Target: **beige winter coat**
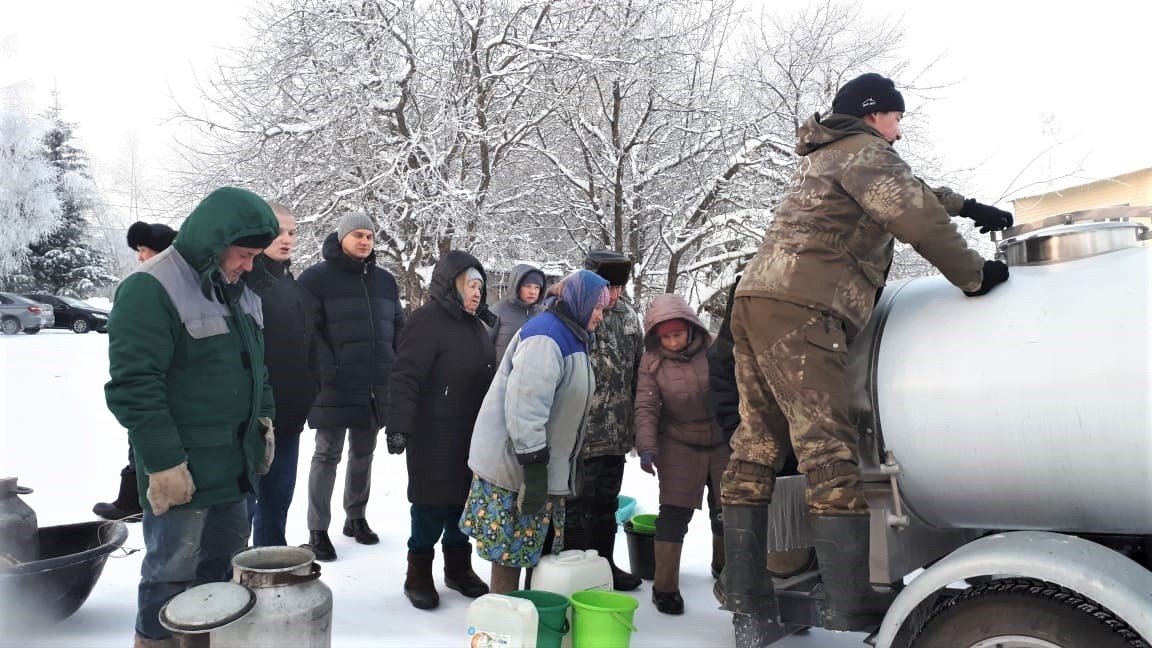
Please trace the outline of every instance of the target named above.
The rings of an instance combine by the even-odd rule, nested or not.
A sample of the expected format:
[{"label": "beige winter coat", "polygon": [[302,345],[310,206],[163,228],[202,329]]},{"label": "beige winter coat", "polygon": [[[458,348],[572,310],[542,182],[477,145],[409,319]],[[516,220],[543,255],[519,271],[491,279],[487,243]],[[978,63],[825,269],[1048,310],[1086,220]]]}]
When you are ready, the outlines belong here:
[{"label": "beige winter coat", "polygon": [[858,118],[835,114],[823,122],[815,115],[799,128],[796,152],[802,157],[789,190],[778,207],[761,246],[743,274],[736,296],[769,297],[832,313],[846,322],[850,339],[863,328],[871,314],[879,289],[884,285],[893,254],[894,238],[910,245],[952,283],[966,292],[978,289],[982,280],[983,258],[968,247],[949,218],[961,208],[964,197],[947,190],[933,190],[915,176],[889,142]]}]

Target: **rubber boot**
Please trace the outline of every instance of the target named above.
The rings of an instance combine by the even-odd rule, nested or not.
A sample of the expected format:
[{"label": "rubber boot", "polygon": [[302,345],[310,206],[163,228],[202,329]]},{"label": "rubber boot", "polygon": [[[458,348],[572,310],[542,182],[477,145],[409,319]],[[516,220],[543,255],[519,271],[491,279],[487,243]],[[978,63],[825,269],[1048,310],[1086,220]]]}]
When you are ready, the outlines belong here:
[{"label": "rubber boot", "polygon": [[619,568],[614,561],[614,550],[618,528],[614,515],[609,519],[600,519],[595,521],[595,525],[592,530],[591,547],[607,560],[611,568],[613,583],[613,589],[617,591],[632,591],[638,588],[642,582],[641,578]]},{"label": "rubber boot", "polygon": [[725,505],[723,513],[724,530],[725,564],[721,577],[713,591],[725,609],[736,614],[758,615],[774,619],[778,618],[778,602],[774,591],[772,579],[765,569],[767,549],[768,517],[768,506],[751,506]]},{"label": "rubber boot", "polygon": [[470,562],[471,544],[462,544],[464,545],[442,547],[445,559],[444,574],[444,583],[446,587],[457,591],[469,598],[477,598],[489,592],[489,587],[473,570]]},{"label": "rubber boot", "polygon": [[139,493],[136,479],[137,473],[126,466],[120,473],[120,481],[118,495],[114,502],[99,502],[93,508],[93,512],[98,516],[107,520],[123,520],[127,522],[135,522],[141,520],[142,509],[139,503]]},{"label": "rubber boot", "polygon": [[714,534],[712,538],[712,557],[710,566],[711,570],[711,574],[714,579],[719,579],[725,564],[725,557],[724,536],[721,534]]},{"label": "rubber boot", "polygon": [[665,614],[676,615],[684,614],[684,602],[679,589],[679,578],[680,566],[683,544],[679,542],[660,541],[656,540],[654,544],[655,554],[655,571],[652,589],[652,599],[658,611]]},{"label": "rubber boot", "polygon": [[439,596],[435,588],[432,573],[433,553],[418,553],[408,552],[408,568],[404,588],[404,593],[414,607],[420,609],[433,609],[439,606]]},{"label": "rubber boot", "polygon": [[491,567],[490,588],[491,593],[505,594],[519,589],[520,573],[521,569],[518,567],[512,567],[500,565],[493,562]]},{"label": "rubber boot", "polygon": [[825,599],[824,628],[829,630],[848,631],[869,630],[879,626],[889,606],[896,596],[896,592],[877,592],[871,586],[869,580],[869,515],[841,515],[819,514],[810,517]]}]

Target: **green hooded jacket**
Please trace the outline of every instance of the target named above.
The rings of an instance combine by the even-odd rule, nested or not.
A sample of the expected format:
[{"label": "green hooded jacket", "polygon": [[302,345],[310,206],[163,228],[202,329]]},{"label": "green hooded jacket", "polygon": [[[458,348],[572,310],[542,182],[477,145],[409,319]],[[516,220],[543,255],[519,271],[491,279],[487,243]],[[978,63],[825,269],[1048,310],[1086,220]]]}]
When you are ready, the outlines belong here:
[{"label": "green hooded jacket", "polygon": [[225,248],[245,236],[270,241],[278,234],[279,224],[267,202],[247,190],[225,187],[209,194],[185,220],[172,246],[140,266],[119,284],[108,323],[110,380],[105,387],[107,406],[128,432],[135,455],[142,507],[149,507],[146,497],[149,473],[170,469],[186,461],[197,489],[186,509],[237,501],[251,488],[252,477],[263,459],[265,444],[257,418],[275,414],[265,363],[260,299],[242,284],[229,287],[218,267]]}]

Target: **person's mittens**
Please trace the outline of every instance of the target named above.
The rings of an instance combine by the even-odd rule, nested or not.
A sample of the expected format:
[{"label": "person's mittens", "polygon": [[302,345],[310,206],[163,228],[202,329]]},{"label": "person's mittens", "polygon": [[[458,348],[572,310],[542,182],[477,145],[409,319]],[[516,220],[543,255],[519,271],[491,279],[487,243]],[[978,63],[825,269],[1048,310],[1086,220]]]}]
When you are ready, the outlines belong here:
[{"label": "person's mittens", "polygon": [[541,462],[523,465],[524,481],[518,497],[518,504],[521,515],[535,515],[544,508],[548,501],[548,462]]},{"label": "person's mittens", "polygon": [[149,484],[147,489],[146,496],[154,515],[164,515],[171,507],[187,503],[191,500],[196,488],[186,462],[182,462],[175,467],[149,474]]},{"label": "person's mittens", "polygon": [[1008,280],[1009,276],[1009,267],[1002,261],[987,260],[984,264],[983,269],[983,280],[978,290],[970,292],[965,291],[965,294],[970,297],[985,295],[996,286]]},{"label": "person's mittens", "polygon": [[966,199],[958,215],[971,219],[978,226],[981,233],[987,233],[993,231],[1001,231],[1012,226],[1014,221],[1012,214],[1004,210],[977,202],[973,199]]},{"label": "person's mittens", "polygon": [[652,475],[656,475],[656,466],[655,462],[656,458],[656,453],[653,451],[646,451],[641,454],[641,469]]},{"label": "person's mittens", "polygon": [[263,460],[257,474],[263,475],[269,472],[273,462],[275,451],[275,444],[274,425],[272,420],[268,417],[261,416],[257,419],[261,427],[265,441],[265,451]]},{"label": "person's mittens", "polygon": [[401,454],[406,450],[407,436],[405,433],[391,431],[386,429],[386,441],[389,454]]}]

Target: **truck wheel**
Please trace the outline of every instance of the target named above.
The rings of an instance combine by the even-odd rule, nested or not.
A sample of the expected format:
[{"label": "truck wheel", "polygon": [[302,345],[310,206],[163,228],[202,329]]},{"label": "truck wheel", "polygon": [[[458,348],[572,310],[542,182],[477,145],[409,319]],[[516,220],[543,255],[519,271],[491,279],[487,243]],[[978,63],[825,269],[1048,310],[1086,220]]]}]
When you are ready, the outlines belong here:
[{"label": "truck wheel", "polygon": [[1150,648],[1148,644],[1122,620],[1114,616],[1109,610],[1071,590],[1041,581],[1029,579],[1004,579],[970,588],[937,606],[910,644],[915,648],[1078,648],[1090,646],[1094,648]]}]

